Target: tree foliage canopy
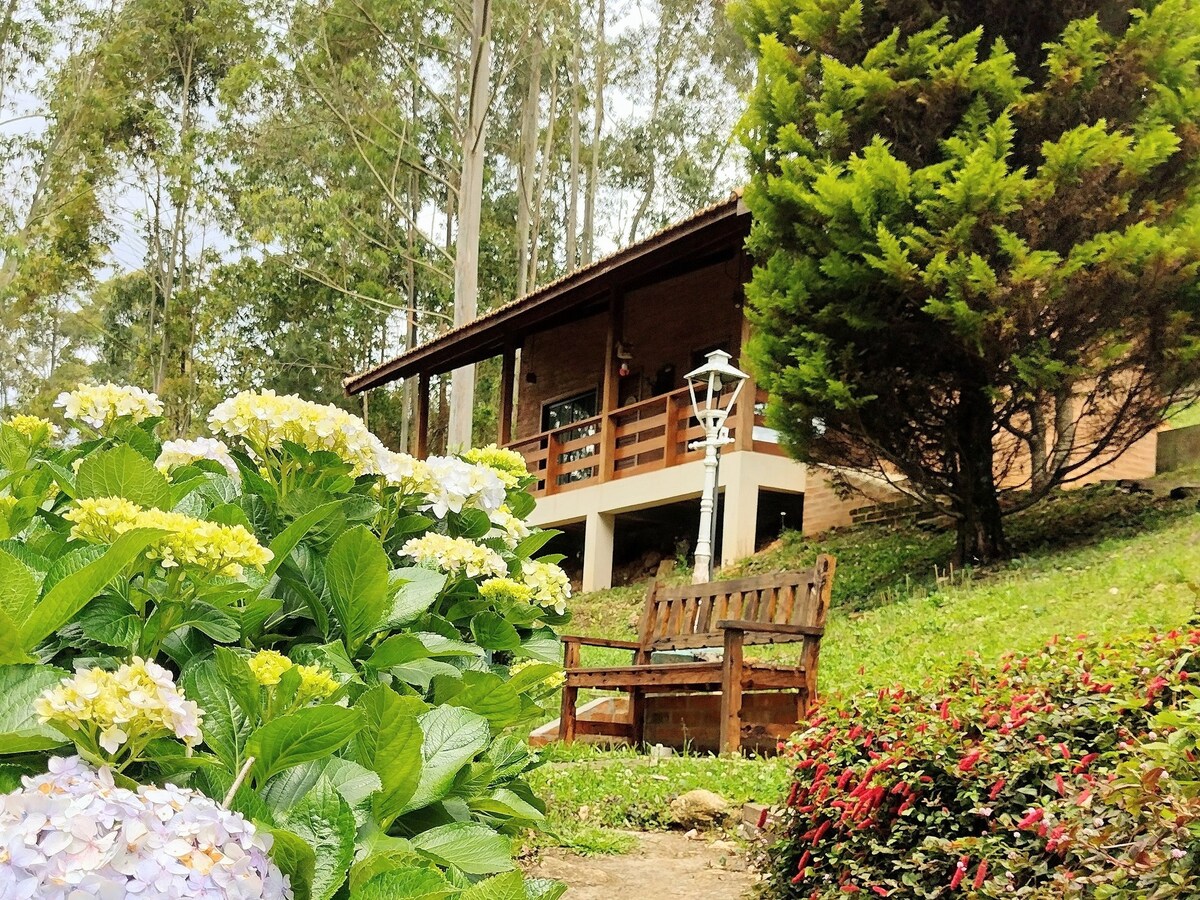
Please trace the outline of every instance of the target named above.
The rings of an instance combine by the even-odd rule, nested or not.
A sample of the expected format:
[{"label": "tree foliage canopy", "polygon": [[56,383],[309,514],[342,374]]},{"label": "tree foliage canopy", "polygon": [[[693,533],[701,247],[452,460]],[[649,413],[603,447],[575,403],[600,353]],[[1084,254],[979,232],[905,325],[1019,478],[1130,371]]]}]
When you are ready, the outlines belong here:
[{"label": "tree foliage canopy", "polygon": [[1000,495],[1020,489],[1022,499],[1002,509],[1035,501],[1056,485],[1083,477],[1155,429],[1171,404],[1192,398],[1200,375],[1200,210],[1196,209],[1200,167],[1200,7],[1188,1],[1009,3],[908,0],[742,0],[734,5],[734,19],[759,52],[759,76],[742,129],[755,173],[746,196],[756,221],[749,244],[758,261],[749,294],[758,331],[752,351],[760,376],[773,395],[772,418],[800,459],[834,466],[875,469],[907,492],[952,514],[959,523],[961,555],[984,560],[1004,553]]}]

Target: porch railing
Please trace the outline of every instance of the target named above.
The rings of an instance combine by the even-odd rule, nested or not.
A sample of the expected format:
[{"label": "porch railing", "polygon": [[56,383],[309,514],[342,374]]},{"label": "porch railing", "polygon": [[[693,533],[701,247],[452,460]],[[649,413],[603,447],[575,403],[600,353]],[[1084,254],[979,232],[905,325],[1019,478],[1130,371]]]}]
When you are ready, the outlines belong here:
[{"label": "porch railing", "polygon": [[[689,449],[688,444],[703,437],[703,430],[692,414],[689,391],[684,388],[529,437],[512,442],[507,446],[521,453],[538,480],[531,490],[537,496],[555,494],[602,482],[663,469],[699,458],[703,451]],[[738,439],[738,430],[743,420],[736,405],[728,417],[732,450],[752,446],[761,452],[777,452],[777,447],[770,441]],[[754,421],[757,426],[763,423],[757,406],[766,400],[765,392],[758,392]],[[741,398],[738,405],[748,402],[748,398]]]}]

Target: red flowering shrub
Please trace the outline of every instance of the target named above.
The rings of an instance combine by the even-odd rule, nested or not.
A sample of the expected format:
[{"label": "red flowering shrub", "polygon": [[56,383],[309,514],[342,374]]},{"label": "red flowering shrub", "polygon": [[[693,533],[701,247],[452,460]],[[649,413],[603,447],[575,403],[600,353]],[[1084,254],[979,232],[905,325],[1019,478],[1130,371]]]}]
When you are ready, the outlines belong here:
[{"label": "red flowering shrub", "polygon": [[766,895],[779,898],[832,898],[857,893],[880,897],[1175,898],[1200,896],[1200,827],[1195,740],[1200,733],[1200,707],[1192,684],[1200,670],[1200,630],[1141,637],[1103,646],[1082,638],[1053,642],[1041,653],[990,667],[970,661],[939,690],[894,688],[828,705],[785,750],[797,760],[794,784],[780,813],[784,838],[769,851]]}]

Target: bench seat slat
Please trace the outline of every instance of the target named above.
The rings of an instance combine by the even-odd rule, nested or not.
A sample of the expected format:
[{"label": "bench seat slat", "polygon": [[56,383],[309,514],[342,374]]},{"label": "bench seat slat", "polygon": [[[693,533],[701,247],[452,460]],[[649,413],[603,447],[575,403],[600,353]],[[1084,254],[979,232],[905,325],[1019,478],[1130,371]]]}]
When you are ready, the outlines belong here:
[{"label": "bench seat slat", "polygon": [[[722,681],[722,666],[720,662],[712,663],[656,664],[635,666],[569,669],[565,674],[568,685],[577,688],[623,688],[667,686],[678,689],[710,690],[719,689]],[[772,687],[794,687],[804,682],[805,670],[802,666],[781,666],[762,664],[745,664],[744,686],[748,690]]]}]

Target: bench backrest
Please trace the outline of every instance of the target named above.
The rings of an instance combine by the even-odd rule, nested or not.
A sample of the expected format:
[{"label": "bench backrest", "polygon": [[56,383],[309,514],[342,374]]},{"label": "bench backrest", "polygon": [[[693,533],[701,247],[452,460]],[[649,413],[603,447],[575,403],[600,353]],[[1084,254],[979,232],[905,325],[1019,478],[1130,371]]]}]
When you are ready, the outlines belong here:
[{"label": "bench backrest", "polygon": [[[796,572],[780,573],[694,585],[666,585],[656,582],[650,588],[642,618],[639,640],[644,652],[659,650],[679,650],[722,646],[724,635],[716,623],[731,620],[741,620],[759,623],[802,626],[811,630],[810,637],[818,637],[825,624],[835,564],[834,558],[823,554],[812,569]],[[746,630],[745,643],[755,644],[797,641],[799,637]]]}]

